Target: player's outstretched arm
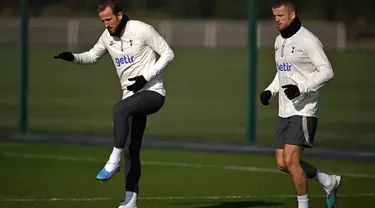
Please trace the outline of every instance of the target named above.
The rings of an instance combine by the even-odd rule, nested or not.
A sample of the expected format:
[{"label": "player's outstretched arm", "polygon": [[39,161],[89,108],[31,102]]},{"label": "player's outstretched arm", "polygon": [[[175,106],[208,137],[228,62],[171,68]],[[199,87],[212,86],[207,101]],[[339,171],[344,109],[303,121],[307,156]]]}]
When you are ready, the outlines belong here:
[{"label": "player's outstretched arm", "polygon": [[318,39],[314,38],[307,38],[305,41],[304,48],[307,55],[310,59],[315,67],[317,71],[312,78],[309,78],[307,82],[298,86],[299,90],[300,90],[301,94],[308,93],[312,91],[316,91],[323,86],[332,79],[333,79],[334,73],[331,65],[323,49],[323,45],[322,44]]},{"label": "player's outstretched arm", "polygon": [[97,62],[107,51],[105,45],[104,45],[102,36],[101,36],[96,44],[88,51],[81,53],[77,53],[75,54],[71,52],[64,52],[57,54],[59,55],[54,56],[55,59],[60,59],[78,64],[93,64]]},{"label": "player's outstretched arm", "polygon": [[146,27],[143,33],[144,38],[146,43],[156,52],[160,55],[160,57],[153,67],[150,68],[144,76],[147,81],[149,81],[161,72],[174,58],[174,53],[168,44],[165,40],[153,27],[149,26],[147,27]]}]

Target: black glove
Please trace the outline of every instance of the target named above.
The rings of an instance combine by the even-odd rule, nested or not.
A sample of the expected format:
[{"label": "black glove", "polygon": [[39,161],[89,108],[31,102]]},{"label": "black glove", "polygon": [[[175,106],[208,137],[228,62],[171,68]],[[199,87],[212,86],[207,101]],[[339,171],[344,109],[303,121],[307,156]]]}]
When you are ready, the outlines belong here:
[{"label": "black glove", "polygon": [[265,91],[260,94],[260,100],[263,105],[265,105],[265,106],[270,104],[269,101],[272,95],[271,91],[267,90]]},{"label": "black glove", "polygon": [[139,91],[140,90],[145,86],[147,82],[145,78],[143,77],[145,76],[139,75],[141,76],[137,76],[132,78],[127,79],[130,81],[134,81],[136,82],[126,88],[130,91],[133,91],[134,93]]},{"label": "black glove", "polygon": [[281,87],[285,89],[284,91],[285,95],[291,100],[299,96],[300,94],[300,92],[298,86],[289,84],[290,85],[285,85]]},{"label": "black glove", "polygon": [[53,57],[55,59],[61,59],[67,61],[73,61],[74,59],[74,55],[70,52],[63,52]]}]

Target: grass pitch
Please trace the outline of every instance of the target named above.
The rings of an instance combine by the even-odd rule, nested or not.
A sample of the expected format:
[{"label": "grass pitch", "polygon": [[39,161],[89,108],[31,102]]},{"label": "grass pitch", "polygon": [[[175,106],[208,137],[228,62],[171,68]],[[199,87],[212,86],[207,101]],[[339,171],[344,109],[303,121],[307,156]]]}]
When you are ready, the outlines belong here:
[{"label": "grass pitch", "polygon": [[[284,208],[296,206],[296,197],[291,184],[289,176],[276,170],[276,164],[273,156],[207,153],[174,151],[143,150],[141,155],[142,159],[142,174],[138,207],[145,208],[179,207],[184,208],[226,208],[271,207]],[[62,208],[117,207],[124,198],[124,174],[122,169],[112,180],[102,183],[95,179],[95,175],[103,166],[109,155],[111,147],[71,146],[19,143],[0,143],[0,208],[7,208],[15,207],[22,208],[44,208],[51,207]],[[343,208],[357,207],[360,202],[362,208],[375,207],[375,167],[373,162],[350,161],[344,160],[329,160],[306,158],[311,162],[324,171],[337,173],[342,175],[345,182],[339,191],[338,207]],[[317,182],[309,180],[309,193],[312,207],[324,207],[324,191]]]}]

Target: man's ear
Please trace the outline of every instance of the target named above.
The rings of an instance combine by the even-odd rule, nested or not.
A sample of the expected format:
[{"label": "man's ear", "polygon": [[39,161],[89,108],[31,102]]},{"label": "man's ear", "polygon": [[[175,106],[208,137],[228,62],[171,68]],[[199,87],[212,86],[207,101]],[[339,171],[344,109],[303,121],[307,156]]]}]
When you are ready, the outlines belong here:
[{"label": "man's ear", "polygon": [[294,19],[296,18],[296,14],[295,11],[291,11],[290,15],[291,19],[295,20]]},{"label": "man's ear", "polygon": [[117,15],[118,19],[121,21],[123,18],[123,13],[121,12],[120,11]]}]

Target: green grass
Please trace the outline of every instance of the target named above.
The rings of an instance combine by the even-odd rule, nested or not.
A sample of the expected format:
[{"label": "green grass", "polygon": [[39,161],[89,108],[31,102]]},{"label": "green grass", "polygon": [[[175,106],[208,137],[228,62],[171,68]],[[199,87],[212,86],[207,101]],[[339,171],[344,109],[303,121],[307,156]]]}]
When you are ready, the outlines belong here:
[{"label": "green grass", "polygon": [[[244,141],[246,130],[247,70],[248,72],[247,52],[243,50],[229,50],[179,49],[175,50],[175,61],[165,70],[164,74],[168,97],[166,104],[160,112],[150,117],[146,134],[152,136],[179,138],[189,137],[207,139],[231,139],[235,141]],[[53,54],[66,50],[65,46],[41,46],[31,45],[30,50],[30,81],[29,122],[31,131],[54,132],[67,132],[108,134],[112,133],[111,112],[112,105],[121,97],[117,75],[108,56],[96,65],[75,65],[52,59]],[[373,54],[338,53],[332,52],[328,54],[335,71],[335,80],[323,88],[321,104],[321,117],[315,144],[322,146],[356,147],[373,149],[375,145],[375,131],[373,127],[375,123],[375,99],[371,94],[375,86],[373,79],[375,72],[372,68]],[[0,127],[7,129],[16,128],[18,123],[19,93],[19,55],[17,49],[5,46],[7,50],[2,50],[3,66],[0,75]],[[258,101],[258,93],[266,87],[273,78],[275,71],[272,51],[259,51],[258,86],[256,97],[257,105],[257,133],[259,142],[272,143],[277,111],[277,100],[267,107],[262,107]]]},{"label": "green grass", "polygon": [[[173,151],[143,150],[142,155],[142,176],[140,184],[140,194],[139,207],[146,208],[172,207],[193,208],[213,208],[276,207],[280,208],[295,207],[296,199],[289,176],[276,170],[274,156],[240,155]],[[124,176],[122,171],[106,184],[96,181],[95,176],[106,160],[110,152],[110,147],[96,147],[53,145],[18,143],[0,143],[0,185],[0,208],[21,207],[59,207],[81,208],[96,207],[116,207],[123,198],[124,194]],[[338,206],[342,208],[357,206],[360,201],[362,208],[375,207],[375,187],[375,167],[373,162],[316,159],[308,158],[308,160],[324,171],[337,173],[343,175],[345,182],[339,192],[340,196]],[[324,191],[316,181],[309,181],[309,192],[312,207],[324,207]],[[73,199],[100,198],[108,198],[97,201],[72,201]],[[224,198],[227,196],[243,196],[248,198]],[[165,199],[167,197],[184,197],[184,199]],[[148,197],[164,197],[164,199],[151,199]],[[19,199],[28,199],[33,201],[19,201]],[[61,201],[50,201],[56,197]],[[201,198],[210,196],[219,198]],[[246,168],[251,171],[240,170]],[[255,167],[259,171],[252,171]],[[362,178],[359,174],[366,174]],[[362,197],[361,194],[370,194]]]}]

